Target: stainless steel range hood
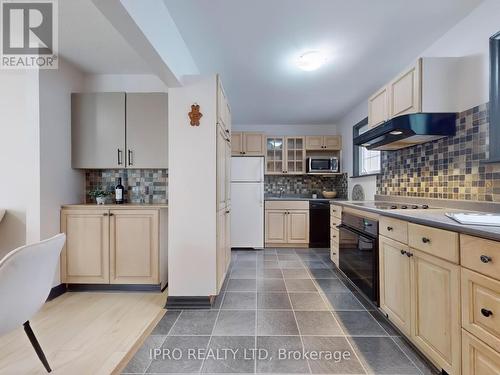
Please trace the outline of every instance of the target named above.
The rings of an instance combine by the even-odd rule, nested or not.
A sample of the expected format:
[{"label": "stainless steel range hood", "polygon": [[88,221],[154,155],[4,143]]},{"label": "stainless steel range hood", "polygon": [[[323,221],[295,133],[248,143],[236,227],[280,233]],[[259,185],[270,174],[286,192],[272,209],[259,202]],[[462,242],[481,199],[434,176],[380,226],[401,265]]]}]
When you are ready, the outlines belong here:
[{"label": "stainless steel range hood", "polygon": [[424,143],[446,137],[456,135],[456,113],[416,113],[396,117],[358,136],[354,140],[354,144],[372,150],[396,150]]}]

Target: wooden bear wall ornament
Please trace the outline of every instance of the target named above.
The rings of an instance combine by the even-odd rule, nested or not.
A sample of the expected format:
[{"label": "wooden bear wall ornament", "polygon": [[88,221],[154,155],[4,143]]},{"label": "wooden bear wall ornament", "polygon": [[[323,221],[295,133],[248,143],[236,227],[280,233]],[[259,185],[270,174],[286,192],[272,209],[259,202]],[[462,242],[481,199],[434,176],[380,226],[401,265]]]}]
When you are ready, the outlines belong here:
[{"label": "wooden bear wall ornament", "polygon": [[200,124],[200,120],[203,115],[200,111],[200,106],[196,103],[192,105],[191,106],[191,112],[188,113],[190,120],[190,125],[193,126],[199,126]]}]

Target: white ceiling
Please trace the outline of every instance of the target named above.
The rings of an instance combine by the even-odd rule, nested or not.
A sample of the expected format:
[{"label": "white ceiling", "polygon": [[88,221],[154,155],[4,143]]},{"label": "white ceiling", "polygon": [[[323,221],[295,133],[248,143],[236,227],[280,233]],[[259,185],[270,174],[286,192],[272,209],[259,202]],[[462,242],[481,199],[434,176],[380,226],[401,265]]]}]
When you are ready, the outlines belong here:
[{"label": "white ceiling", "polygon": [[130,46],[95,6],[91,0],[64,0],[58,2],[59,20],[59,54],[85,72],[95,74],[150,74],[151,70],[146,63]]},{"label": "white ceiling", "polygon": [[[348,0],[164,0],[201,73],[220,73],[230,100],[234,124],[330,124],[335,122],[410,63],[427,47],[471,11],[482,0]],[[330,55],[329,64],[314,72],[302,72],[292,62],[300,53],[310,49],[322,49]]]}]

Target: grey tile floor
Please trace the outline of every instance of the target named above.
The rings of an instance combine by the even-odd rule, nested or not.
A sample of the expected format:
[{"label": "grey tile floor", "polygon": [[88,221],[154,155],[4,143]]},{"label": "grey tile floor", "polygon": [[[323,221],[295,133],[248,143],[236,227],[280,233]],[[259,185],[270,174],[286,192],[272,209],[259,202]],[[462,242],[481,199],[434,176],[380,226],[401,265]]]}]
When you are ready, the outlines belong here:
[{"label": "grey tile floor", "polygon": [[266,249],[259,251],[233,251],[230,271],[220,294],[211,310],[196,310],[168,311],[124,370],[123,374],[224,373],[337,374],[412,374],[425,375],[434,373],[421,358],[377,312],[348,284],[329,259],[328,249]]}]

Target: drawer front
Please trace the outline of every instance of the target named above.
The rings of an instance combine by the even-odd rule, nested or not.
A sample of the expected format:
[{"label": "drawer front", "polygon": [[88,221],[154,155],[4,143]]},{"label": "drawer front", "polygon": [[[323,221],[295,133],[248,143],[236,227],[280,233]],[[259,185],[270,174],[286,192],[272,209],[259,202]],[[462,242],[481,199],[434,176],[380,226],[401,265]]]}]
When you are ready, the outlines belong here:
[{"label": "drawer front", "polygon": [[461,265],[465,267],[494,278],[500,280],[500,242],[488,240],[466,235],[460,235],[461,261]]},{"label": "drawer front", "polygon": [[496,350],[500,352],[500,281],[495,280],[466,269],[462,268],[462,292],[462,326],[467,330]]},{"label": "drawer front", "polygon": [[342,206],[340,206],[332,204],[330,207],[330,212],[332,217],[333,216],[339,219],[341,219],[342,211]]},{"label": "drawer front", "polygon": [[468,332],[462,329],[462,374],[467,375],[496,375],[500,374],[500,354],[489,347]]},{"label": "drawer front", "polygon": [[410,247],[414,248],[457,264],[459,263],[459,238],[458,233],[411,223],[408,223],[408,243]]},{"label": "drawer front", "polygon": [[384,236],[405,244],[409,243],[408,242],[408,222],[392,218],[381,216],[379,224],[379,233]]},{"label": "drawer front", "polygon": [[334,230],[338,229],[336,227],[341,224],[341,219],[338,218],[331,215],[330,216],[330,225],[333,231]]},{"label": "drawer front", "polygon": [[289,201],[281,200],[279,201],[266,201],[265,204],[265,208],[267,209],[284,210],[309,210],[309,201],[306,200],[302,201],[295,201],[291,200]]},{"label": "drawer front", "polygon": [[335,238],[331,238],[330,245],[330,257],[333,263],[338,266],[339,258],[339,245]]},{"label": "drawer front", "polygon": [[330,236],[332,240],[338,243],[339,241],[339,230],[335,228],[331,228],[330,230],[331,236]]}]

